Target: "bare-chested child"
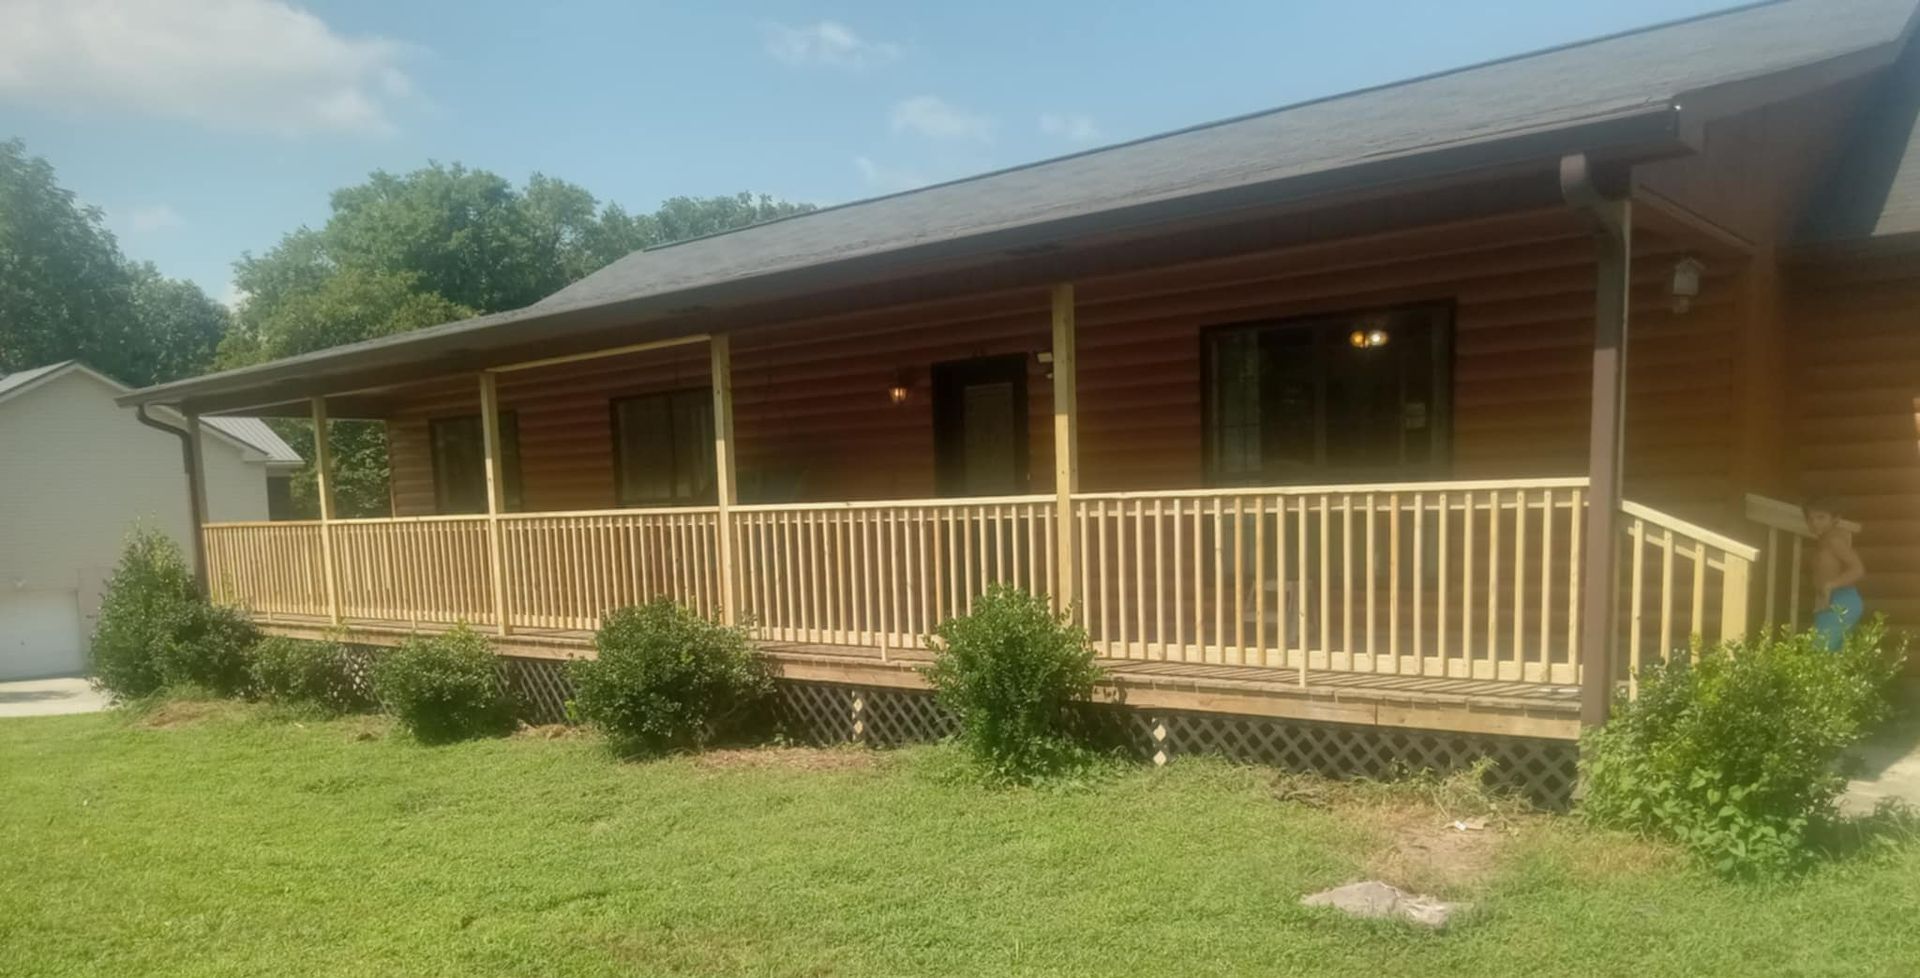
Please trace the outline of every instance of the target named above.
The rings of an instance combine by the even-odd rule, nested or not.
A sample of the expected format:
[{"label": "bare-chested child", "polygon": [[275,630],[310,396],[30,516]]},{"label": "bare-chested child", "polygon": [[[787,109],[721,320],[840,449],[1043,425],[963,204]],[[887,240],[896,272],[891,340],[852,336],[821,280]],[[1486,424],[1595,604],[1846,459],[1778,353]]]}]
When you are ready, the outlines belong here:
[{"label": "bare-chested child", "polygon": [[1862,619],[1864,607],[1857,585],[1865,575],[1864,566],[1853,545],[1851,532],[1844,526],[1834,504],[1824,498],[1807,501],[1803,508],[1808,527],[1815,539],[1812,569],[1815,604],[1814,629],[1824,637],[1830,650],[1839,650],[1844,644],[1847,633]]}]

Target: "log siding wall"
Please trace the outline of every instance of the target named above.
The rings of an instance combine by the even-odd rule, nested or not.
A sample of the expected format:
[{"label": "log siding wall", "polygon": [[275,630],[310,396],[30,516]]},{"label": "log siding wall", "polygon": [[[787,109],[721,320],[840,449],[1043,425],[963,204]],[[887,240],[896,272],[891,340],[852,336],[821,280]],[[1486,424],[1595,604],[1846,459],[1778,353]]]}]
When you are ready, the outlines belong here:
[{"label": "log siding wall", "polygon": [[[1455,306],[1452,472],[1455,479],[1580,475],[1585,463],[1593,273],[1590,244],[1565,213],[1547,212],[1397,233],[1083,281],[1078,286],[1082,484],[1087,492],[1182,488],[1202,485],[1200,332],[1220,324],[1441,300]],[[734,344],[734,389],[742,503],[929,497],[935,494],[929,365],[947,359],[1028,353],[1032,492],[1051,491],[1050,369],[1033,356],[1049,345],[1047,296],[1039,291],[861,313],[738,334]],[[1663,290],[1674,251],[1642,233],[1630,365],[1628,485],[1635,498],[1710,525],[1725,525],[1732,510],[1734,269],[1718,262],[1695,309],[1682,317],[1670,313]],[[501,406],[517,412],[527,510],[607,509],[615,504],[609,400],[631,394],[707,384],[705,347],[696,345],[502,376]],[[427,436],[429,419],[477,410],[476,381],[466,376],[418,390],[391,423],[394,505],[399,516],[431,513],[434,499]],[[906,405],[890,405],[886,391],[904,369],[914,382]]]}]

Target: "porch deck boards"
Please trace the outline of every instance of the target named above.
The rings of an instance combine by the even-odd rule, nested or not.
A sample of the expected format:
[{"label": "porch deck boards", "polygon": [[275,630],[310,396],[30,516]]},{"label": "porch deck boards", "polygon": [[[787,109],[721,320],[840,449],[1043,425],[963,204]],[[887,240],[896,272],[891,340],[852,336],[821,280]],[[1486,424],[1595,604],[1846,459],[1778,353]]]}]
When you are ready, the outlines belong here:
[{"label": "porch deck boards", "polygon": [[[1100,660],[1109,677],[1097,694],[1102,700],[1144,710],[1216,713],[1427,730],[1568,740],[1578,737],[1578,686],[1521,682],[1309,669],[1303,686],[1298,669],[1123,659]],[[760,646],[783,679],[911,689],[927,688],[919,670],[932,659],[924,650],[883,650],[871,647],[761,641]],[[591,654],[592,632],[573,630],[519,630],[507,637],[491,636],[502,654],[531,658],[571,659]],[[354,620],[347,625],[352,642],[391,646],[413,635],[447,630],[446,624]],[[269,633],[316,639],[335,629],[322,618],[259,615],[257,622]]]}]

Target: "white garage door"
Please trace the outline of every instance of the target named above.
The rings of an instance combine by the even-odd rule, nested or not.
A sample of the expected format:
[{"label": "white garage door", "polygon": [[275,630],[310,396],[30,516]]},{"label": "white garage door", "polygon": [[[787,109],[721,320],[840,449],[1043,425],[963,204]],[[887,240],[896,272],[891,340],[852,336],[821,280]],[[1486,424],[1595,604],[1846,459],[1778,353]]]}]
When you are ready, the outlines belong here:
[{"label": "white garage door", "polygon": [[86,663],[76,593],[72,590],[0,592],[0,680],[83,673]]}]

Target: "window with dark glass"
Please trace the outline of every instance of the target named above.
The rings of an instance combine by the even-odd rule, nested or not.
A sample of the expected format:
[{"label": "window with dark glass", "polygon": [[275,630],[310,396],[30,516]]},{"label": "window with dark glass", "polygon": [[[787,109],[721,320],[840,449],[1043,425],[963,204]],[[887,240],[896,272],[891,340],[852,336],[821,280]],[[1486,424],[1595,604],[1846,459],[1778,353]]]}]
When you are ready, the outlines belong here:
[{"label": "window with dark glass", "polygon": [[[488,510],[484,438],[480,414],[435,419],[429,423],[436,509],[440,514],[484,513]],[[521,509],[521,486],[516,415],[510,411],[501,413],[499,420],[505,505],[508,512]]]},{"label": "window with dark glass", "polygon": [[624,398],[613,402],[613,415],[617,493],[620,506],[652,506],[702,503],[714,501],[716,473],[711,390],[702,388]]},{"label": "window with dark glass", "polygon": [[1421,307],[1244,324],[1208,330],[1204,338],[1205,452],[1209,482],[1222,485],[1419,478],[1443,469],[1450,435],[1449,374],[1451,314],[1446,306]]}]

